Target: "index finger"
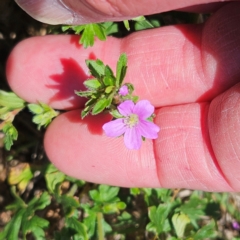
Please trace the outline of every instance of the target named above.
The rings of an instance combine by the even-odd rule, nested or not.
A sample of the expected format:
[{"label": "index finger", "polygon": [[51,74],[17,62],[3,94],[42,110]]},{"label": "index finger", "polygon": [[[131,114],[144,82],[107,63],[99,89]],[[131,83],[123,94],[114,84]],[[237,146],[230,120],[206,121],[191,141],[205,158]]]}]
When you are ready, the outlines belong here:
[{"label": "index finger", "polygon": [[238,25],[239,19],[239,3],[233,3],[220,10],[204,25],[184,25],[172,26],[135,33],[123,39],[108,38],[106,42],[97,42],[93,48],[84,49],[79,45],[77,36],[51,36],[31,38],[20,43],[13,51],[9,58],[7,66],[7,74],[10,86],[19,96],[30,102],[45,102],[58,109],[66,109],[82,107],[84,99],[75,96],[74,91],[83,89],[83,81],[90,77],[84,59],[98,58],[114,69],[120,53],[126,52],[128,57],[128,69],[125,81],[133,83],[136,88],[136,94],[142,98],[150,100],[156,107],[201,101],[208,101],[238,82],[240,75],[238,64],[239,60],[239,43],[240,29]]}]

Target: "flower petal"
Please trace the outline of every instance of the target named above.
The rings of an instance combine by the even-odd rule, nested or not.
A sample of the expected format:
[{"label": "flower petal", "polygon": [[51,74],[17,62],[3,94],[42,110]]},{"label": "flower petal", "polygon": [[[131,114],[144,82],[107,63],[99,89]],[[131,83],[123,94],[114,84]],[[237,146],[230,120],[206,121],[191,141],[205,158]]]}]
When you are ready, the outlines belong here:
[{"label": "flower petal", "polygon": [[138,115],[140,119],[145,119],[149,117],[153,114],[154,110],[154,106],[152,105],[151,104],[148,100],[139,100],[141,101],[137,102],[135,106],[134,105],[133,113]]},{"label": "flower petal", "polygon": [[127,100],[123,102],[117,107],[121,115],[126,116],[131,115],[134,107],[134,102],[130,100]]},{"label": "flower petal", "polygon": [[103,127],[102,127],[105,132],[105,134],[109,137],[116,137],[120,136],[125,132],[127,127],[125,125],[122,118],[121,119],[117,119],[104,124]]},{"label": "flower petal", "polygon": [[120,88],[118,93],[123,96],[126,96],[128,93],[128,87],[125,85],[124,85]]},{"label": "flower petal", "polygon": [[157,125],[152,122],[143,120],[141,120],[139,124],[138,124],[136,128],[138,129],[140,135],[146,138],[151,139],[156,139],[158,137],[158,133],[160,130],[160,129]]},{"label": "flower petal", "polygon": [[132,149],[139,149],[141,147],[142,141],[141,135],[139,133],[137,129],[137,128],[132,127],[134,128],[127,128],[125,133],[124,136],[124,142],[127,148]]}]

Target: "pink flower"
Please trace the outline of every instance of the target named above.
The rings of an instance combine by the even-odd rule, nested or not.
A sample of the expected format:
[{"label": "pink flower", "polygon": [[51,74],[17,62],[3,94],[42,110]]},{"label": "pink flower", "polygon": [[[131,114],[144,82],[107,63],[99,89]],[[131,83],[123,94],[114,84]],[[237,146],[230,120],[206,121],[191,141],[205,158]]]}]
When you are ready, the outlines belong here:
[{"label": "pink flower", "polygon": [[232,224],[233,229],[238,230],[240,230],[240,224],[236,221],[235,220]]},{"label": "pink flower", "polygon": [[158,137],[158,133],[160,129],[156,124],[147,120],[154,112],[154,107],[150,103],[150,102],[146,100],[142,100],[134,104],[134,102],[130,100],[126,100],[118,106],[118,110],[123,117],[124,118],[119,118],[103,125],[103,129],[108,137],[116,137],[120,136],[124,134],[124,142],[126,146],[130,149],[140,149],[142,142],[142,137],[151,139],[155,139]]},{"label": "pink flower", "polygon": [[128,93],[128,87],[125,85],[123,85],[119,90],[119,94],[123,96],[126,96]]}]

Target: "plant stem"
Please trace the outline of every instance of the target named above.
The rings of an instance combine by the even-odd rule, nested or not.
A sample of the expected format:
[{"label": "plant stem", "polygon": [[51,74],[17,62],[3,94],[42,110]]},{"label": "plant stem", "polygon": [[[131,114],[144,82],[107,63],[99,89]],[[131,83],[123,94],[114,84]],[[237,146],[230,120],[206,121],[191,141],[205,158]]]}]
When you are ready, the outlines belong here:
[{"label": "plant stem", "polygon": [[103,221],[103,214],[100,212],[98,212],[97,215],[97,225],[98,239],[100,240],[104,240],[104,236]]}]

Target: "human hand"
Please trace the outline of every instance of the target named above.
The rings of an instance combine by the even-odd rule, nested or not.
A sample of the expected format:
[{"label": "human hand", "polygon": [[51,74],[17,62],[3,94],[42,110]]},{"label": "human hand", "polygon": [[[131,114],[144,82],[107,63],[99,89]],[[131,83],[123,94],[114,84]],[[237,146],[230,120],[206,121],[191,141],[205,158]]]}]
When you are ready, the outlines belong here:
[{"label": "human hand", "polygon": [[[74,177],[93,182],[129,187],[153,187],[201,189],[207,191],[239,191],[240,153],[239,106],[240,100],[239,96],[240,86],[238,82],[240,78],[240,15],[239,11],[240,3],[235,2],[227,4],[219,10],[204,25],[183,25],[171,26],[135,33],[123,39],[108,38],[107,42],[96,42],[93,48],[84,49],[78,45],[78,36],[51,36],[31,38],[20,43],[10,55],[7,66],[7,75],[9,83],[14,92],[29,102],[45,102],[58,109],[74,109],[57,117],[48,128],[45,137],[45,147],[48,157],[60,170]],[[122,137],[114,139],[106,137],[102,131],[102,126],[110,117],[106,115],[91,117],[81,120],[79,108],[83,106],[83,100],[74,95],[74,90],[81,90],[83,80],[87,79],[88,70],[85,64],[85,59],[95,57],[114,68],[119,55],[126,51],[128,58],[128,69],[126,81],[134,83],[136,95],[143,99],[147,99],[157,108],[155,122],[161,129],[157,140],[146,140],[140,150],[128,150],[124,145]],[[167,1],[155,2],[143,1],[143,6],[132,1],[121,11],[123,16],[117,16],[118,19],[129,17],[132,10],[133,16],[187,7],[183,1]],[[83,19],[98,20],[107,20],[101,13],[94,19],[93,10],[86,11]],[[46,0],[32,9],[33,15],[37,16],[48,4]],[[50,15],[58,13],[52,8],[44,15],[46,19],[51,19]],[[54,15],[57,20],[66,21],[64,15]],[[25,0],[20,2],[24,6],[33,6]],[[188,4],[201,4],[201,0],[188,2]],[[216,8],[215,3],[201,7]],[[97,6],[103,12],[107,12],[103,5]],[[78,2],[69,0],[70,5]],[[78,5],[75,9],[82,9]]]}]

